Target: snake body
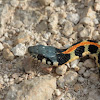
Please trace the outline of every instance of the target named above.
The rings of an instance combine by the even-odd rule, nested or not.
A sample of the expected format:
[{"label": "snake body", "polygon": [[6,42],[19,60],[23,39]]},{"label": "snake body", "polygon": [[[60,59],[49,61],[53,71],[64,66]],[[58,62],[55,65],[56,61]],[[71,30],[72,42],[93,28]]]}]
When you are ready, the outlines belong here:
[{"label": "snake body", "polygon": [[68,48],[66,49],[59,49],[52,46],[46,46],[42,45],[30,46],[28,49],[28,51],[31,55],[33,57],[37,60],[40,61],[45,64],[56,66],[62,65],[73,61],[74,60],[84,56],[88,55],[95,59],[98,67],[100,68],[100,42],[99,42],[92,40],[83,40],[85,41],[80,41],[74,44]]}]

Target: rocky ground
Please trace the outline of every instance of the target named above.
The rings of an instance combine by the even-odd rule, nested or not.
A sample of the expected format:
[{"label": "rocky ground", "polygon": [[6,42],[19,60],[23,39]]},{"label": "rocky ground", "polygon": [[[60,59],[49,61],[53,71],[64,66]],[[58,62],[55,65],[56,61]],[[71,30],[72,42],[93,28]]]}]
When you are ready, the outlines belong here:
[{"label": "rocky ground", "polygon": [[0,56],[0,100],[100,100],[100,81],[99,72],[94,61],[88,57],[74,61],[69,64],[56,68],[49,68],[45,70],[45,67],[49,67],[46,65],[44,65],[33,60],[27,52],[27,48],[32,45],[41,44],[54,46],[58,48],[65,48],[80,40],[89,39],[96,40],[100,41],[100,0],[0,0]]}]

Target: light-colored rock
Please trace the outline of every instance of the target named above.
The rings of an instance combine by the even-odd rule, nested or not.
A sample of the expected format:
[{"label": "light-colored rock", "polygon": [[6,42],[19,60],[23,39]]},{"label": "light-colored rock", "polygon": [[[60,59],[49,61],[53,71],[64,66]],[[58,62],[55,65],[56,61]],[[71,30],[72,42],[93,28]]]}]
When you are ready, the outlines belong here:
[{"label": "light-colored rock", "polygon": [[80,22],[85,25],[88,25],[93,26],[94,24],[91,18],[88,17],[84,17],[83,20],[82,18]]},{"label": "light-colored rock", "polygon": [[4,47],[2,43],[0,43],[0,51],[4,49]]},{"label": "light-colored rock", "polygon": [[52,3],[52,0],[37,0],[43,5],[48,5]]},{"label": "light-colored rock", "polygon": [[99,75],[94,73],[91,73],[90,75],[90,79],[92,83],[97,83],[99,79]]},{"label": "light-colored rock", "polygon": [[67,67],[66,65],[62,65],[56,68],[56,72],[58,75],[62,75],[66,73]]},{"label": "light-colored rock", "polygon": [[11,0],[10,2],[13,7],[17,7],[19,3],[19,1],[17,0]]},{"label": "light-colored rock", "polygon": [[25,44],[19,43],[19,44],[12,48],[12,51],[15,56],[24,56],[24,55],[26,52],[26,48]]},{"label": "light-colored rock", "polygon": [[95,11],[100,11],[100,3],[95,3],[94,6]]},{"label": "light-colored rock", "polygon": [[90,73],[87,69],[87,71],[83,73],[84,77],[86,78],[90,77]]},{"label": "light-colored rock", "polygon": [[77,59],[71,62],[71,66],[72,68],[76,68],[79,62],[79,59]]},{"label": "light-colored rock", "polygon": [[47,76],[43,76],[35,78],[34,78],[30,80],[23,81],[22,83],[13,85],[9,90],[7,94],[8,95],[6,95],[4,100],[48,100],[52,98],[52,94],[56,88],[56,79],[53,77],[49,75],[45,75]]},{"label": "light-colored rock", "polygon": [[84,82],[84,78],[83,77],[79,77],[78,80],[81,84],[82,83]]},{"label": "light-colored rock", "polygon": [[54,29],[52,30],[57,29],[58,21],[58,14],[56,13],[52,14],[51,15],[48,21],[49,21],[49,28]]},{"label": "light-colored rock", "polygon": [[23,32],[19,33],[19,34],[16,39],[15,42],[15,44],[23,43],[28,42],[30,42],[30,35],[28,33]]},{"label": "light-colored rock", "polygon": [[46,21],[41,21],[40,23],[36,25],[36,31],[40,33],[40,32],[45,31],[47,31],[48,30],[47,23]]},{"label": "light-colored rock", "polygon": [[59,96],[61,95],[61,91],[58,89],[56,89],[55,92],[56,95]]},{"label": "light-colored rock", "polygon": [[69,20],[75,24],[77,24],[79,22],[80,18],[78,14],[76,13],[69,13],[67,16],[67,20]]},{"label": "light-colored rock", "polygon": [[65,75],[60,77],[57,82],[57,84],[60,88],[64,88],[65,85],[73,85],[77,82],[78,74],[76,72],[72,71],[68,71]]},{"label": "light-colored rock", "polygon": [[97,18],[96,18],[93,20],[94,24],[99,24],[99,22]]},{"label": "light-colored rock", "polygon": [[84,10],[84,14],[83,12],[82,15],[83,19],[85,17],[90,17],[91,19],[95,19],[96,17],[96,13],[92,8],[90,5],[89,7],[88,7]]},{"label": "light-colored rock", "polygon": [[70,36],[71,35],[73,31],[73,27],[71,22],[67,20],[64,26],[64,28],[62,32],[65,36]]},{"label": "light-colored rock", "polygon": [[94,68],[96,66],[94,61],[92,59],[88,59],[84,61],[83,65],[86,67],[90,68]]},{"label": "light-colored rock", "polygon": [[81,67],[79,71],[77,72],[80,74],[84,74],[84,73],[86,69],[85,67]]},{"label": "light-colored rock", "polygon": [[80,39],[81,38],[84,38],[89,36],[89,33],[87,29],[85,27],[79,34]]},{"label": "light-colored rock", "polygon": [[10,60],[10,61],[14,59],[14,56],[12,52],[8,49],[4,49],[3,52],[3,56],[6,60]]}]

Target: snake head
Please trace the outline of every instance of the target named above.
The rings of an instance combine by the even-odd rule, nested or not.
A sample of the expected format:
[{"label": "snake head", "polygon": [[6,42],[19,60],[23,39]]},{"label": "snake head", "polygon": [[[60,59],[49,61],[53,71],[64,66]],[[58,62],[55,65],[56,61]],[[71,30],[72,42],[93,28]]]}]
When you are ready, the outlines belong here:
[{"label": "snake head", "polygon": [[37,56],[41,53],[41,49],[43,49],[43,45],[35,45],[37,46],[32,46],[28,47],[28,51],[33,58],[37,58]]}]

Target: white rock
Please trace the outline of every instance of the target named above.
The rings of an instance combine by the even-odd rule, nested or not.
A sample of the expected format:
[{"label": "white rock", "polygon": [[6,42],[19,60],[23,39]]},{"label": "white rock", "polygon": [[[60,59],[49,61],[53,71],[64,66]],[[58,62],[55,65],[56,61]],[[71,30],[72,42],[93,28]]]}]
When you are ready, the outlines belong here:
[{"label": "white rock", "polygon": [[85,27],[79,34],[80,39],[81,38],[88,37],[89,35],[89,33],[87,29]]},{"label": "white rock", "polygon": [[61,65],[63,66],[60,66],[56,68],[56,72],[58,75],[62,75],[65,74],[66,70],[67,70],[67,66],[65,65]]},{"label": "white rock", "polygon": [[77,59],[71,62],[71,67],[73,68],[77,67],[78,63],[79,63],[79,59]]},{"label": "white rock", "polygon": [[0,51],[3,50],[4,47],[2,43],[0,43]]},{"label": "white rock", "polygon": [[87,17],[83,17],[85,18],[81,19],[81,23],[85,25],[88,25],[93,26],[93,22],[91,18]]},{"label": "white rock", "polygon": [[67,20],[64,26],[64,28],[62,32],[65,36],[68,36],[72,34],[73,30],[72,22],[71,22]]},{"label": "white rock", "polygon": [[95,3],[94,5],[94,9],[97,11],[100,11],[100,3]]},{"label": "white rock", "polygon": [[26,52],[26,48],[25,44],[20,43],[17,45],[13,48],[12,47],[12,52],[13,52],[15,56],[24,56],[25,52]]},{"label": "white rock", "polygon": [[78,14],[76,13],[70,13],[67,15],[67,19],[74,23],[75,24],[77,24],[79,22],[80,18]]},{"label": "white rock", "polygon": [[17,0],[11,0],[10,2],[13,7],[17,7],[19,3],[19,1]]},{"label": "white rock", "polygon": [[55,92],[56,95],[59,96],[61,95],[61,91],[58,89],[56,89]]},{"label": "white rock", "polygon": [[99,22],[97,18],[96,18],[93,20],[94,24],[99,24]]}]

